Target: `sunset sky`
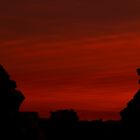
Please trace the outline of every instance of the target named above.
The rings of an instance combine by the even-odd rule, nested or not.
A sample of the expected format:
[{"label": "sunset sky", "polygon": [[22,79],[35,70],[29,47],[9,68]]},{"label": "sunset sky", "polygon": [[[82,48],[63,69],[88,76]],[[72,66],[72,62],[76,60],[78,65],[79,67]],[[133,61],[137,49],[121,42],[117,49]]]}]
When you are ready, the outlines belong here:
[{"label": "sunset sky", "polygon": [[0,2],[0,61],[10,74],[12,79],[16,80],[18,87],[24,94],[26,98],[21,108],[22,111],[38,111],[41,117],[48,117],[50,111],[53,111],[59,109],[72,108],[76,110],[81,119],[96,119],[100,118],[107,119],[119,119],[119,111],[126,106],[126,104],[132,97],[139,88],[138,81],[138,77],[136,73],[136,68],[140,67],[140,0],[5,0]]}]

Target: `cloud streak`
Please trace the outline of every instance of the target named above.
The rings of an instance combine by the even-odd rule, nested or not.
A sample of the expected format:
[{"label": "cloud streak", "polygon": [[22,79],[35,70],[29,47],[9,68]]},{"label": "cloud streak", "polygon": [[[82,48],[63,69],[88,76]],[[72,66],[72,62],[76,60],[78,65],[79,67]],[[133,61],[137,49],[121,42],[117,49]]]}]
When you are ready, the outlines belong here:
[{"label": "cloud streak", "polygon": [[36,109],[44,115],[45,110],[41,110],[42,106],[46,107],[48,111],[62,107],[72,107],[82,111],[82,107],[86,110],[95,111],[95,107],[105,111],[113,111],[113,109],[117,112],[126,102],[131,96],[137,87],[136,82],[137,79],[135,69],[140,66],[140,57],[139,59],[140,43],[139,39],[140,37],[140,22],[139,18],[140,12],[140,2],[136,0],[113,1],[109,0],[97,0],[99,1],[83,0],[72,1],[56,0],[34,0],[34,2],[30,0],[20,1],[14,0],[11,2],[8,0],[0,2],[0,50],[0,60],[12,75],[13,79],[16,79],[20,86],[23,90],[28,98],[23,107],[23,109]]}]

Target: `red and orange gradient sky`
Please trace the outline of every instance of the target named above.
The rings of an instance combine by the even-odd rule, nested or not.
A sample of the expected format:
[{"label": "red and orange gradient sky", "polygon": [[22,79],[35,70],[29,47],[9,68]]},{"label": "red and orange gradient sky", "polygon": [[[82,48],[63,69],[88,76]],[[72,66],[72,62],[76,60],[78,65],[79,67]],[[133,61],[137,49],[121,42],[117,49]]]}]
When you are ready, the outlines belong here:
[{"label": "red and orange gradient sky", "polygon": [[6,0],[0,2],[0,63],[3,64],[11,75],[11,78],[17,81],[18,87],[24,94],[26,98],[21,108],[22,111],[38,111],[41,117],[45,117],[49,115],[49,112],[59,109],[72,108],[77,111],[81,119],[96,119],[100,118],[107,119],[119,119],[119,111],[126,106],[127,101],[132,97],[139,87],[138,82],[138,77],[135,70],[140,66],[140,0],[65,0],[26,0],[22,1],[16,0]]}]

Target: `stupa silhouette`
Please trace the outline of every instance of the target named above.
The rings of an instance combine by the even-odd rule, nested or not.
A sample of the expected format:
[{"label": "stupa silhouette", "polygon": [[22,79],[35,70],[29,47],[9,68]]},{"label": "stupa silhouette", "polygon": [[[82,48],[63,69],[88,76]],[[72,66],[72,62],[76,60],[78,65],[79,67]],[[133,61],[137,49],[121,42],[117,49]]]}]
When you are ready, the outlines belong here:
[{"label": "stupa silhouette", "polygon": [[[127,104],[126,108],[125,108],[122,110],[121,110],[120,114],[123,122],[127,123],[128,124],[132,124],[137,125],[135,124],[140,124],[140,88],[133,97]],[[140,68],[136,70],[138,71],[137,72],[140,77]],[[140,84],[140,79],[139,82]]]}]

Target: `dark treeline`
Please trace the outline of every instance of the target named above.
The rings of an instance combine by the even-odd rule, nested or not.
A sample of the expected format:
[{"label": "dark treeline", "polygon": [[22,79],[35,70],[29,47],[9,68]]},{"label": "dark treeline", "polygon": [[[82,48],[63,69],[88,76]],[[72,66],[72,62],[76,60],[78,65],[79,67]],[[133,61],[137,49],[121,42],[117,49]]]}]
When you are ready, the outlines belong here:
[{"label": "dark treeline", "polygon": [[[58,110],[51,113],[50,118],[42,119],[39,116],[37,112],[19,112],[20,105],[25,99],[24,95],[17,89],[16,82],[10,79],[9,75],[0,64],[0,107],[1,111],[0,118],[0,139],[3,140],[33,140],[72,140],[76,139],[95,140],[111,140],[126,139],[130,139],[134,140],[136,139],[140,139],[140,109],[140,89],[134,96],[127,104],[125,108],[120,111],[121,119],[117,121],[110,120],[106,121],[102,121],[101,119],[97,120],[89,121],[80,121],[75,111],[71,109],[62,110]],[[140,74],[140,68],[136,71]]]}]

